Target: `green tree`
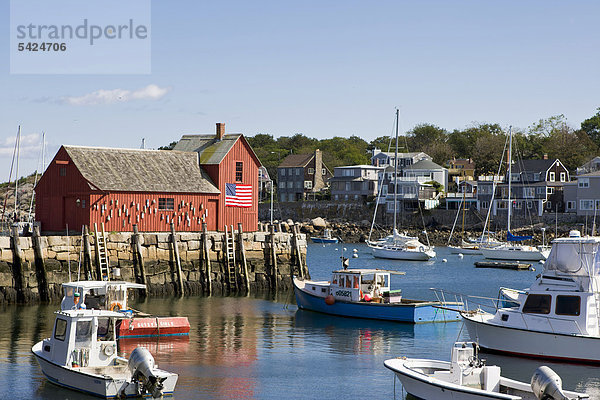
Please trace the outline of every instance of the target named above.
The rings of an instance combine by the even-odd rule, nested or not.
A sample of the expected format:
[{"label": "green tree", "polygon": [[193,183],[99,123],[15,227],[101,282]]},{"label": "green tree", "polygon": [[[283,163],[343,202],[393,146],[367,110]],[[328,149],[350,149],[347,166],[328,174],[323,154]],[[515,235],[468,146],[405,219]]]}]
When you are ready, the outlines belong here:
[{"label": "green tree", "polygon": [[499,164],[501,161],[505,143],[506,143],[506,136],[503,134],[491,134],[491,135],[482,136],[477,139],[474,146],[472,158],[476,165],[476,175],[495,174],[497,173]]},{"label": "green tree", "polygon": [[409,150],[410,151],[423,151],[426,147],[435,143],[445,143],[447,139],[447,131],[432,124],[419,124],[407,133],[406,138]]},{"label": "green tree", "polygon": [[475,144],[478,139],[482,137],[489,137],[496,135],[503,134],[502,129],[499,124],[482,123],[480,124],[475,124],[462,130],[455,130],[448,135],[448,142],[457,158],[472,158],[474,153]]},{"label": "green tree", "polygon": [[600,147],[600,108],[598,108],[597,113],[593,116],[585,120],[581,124],[581,130],[584,131],[597,147]]}]

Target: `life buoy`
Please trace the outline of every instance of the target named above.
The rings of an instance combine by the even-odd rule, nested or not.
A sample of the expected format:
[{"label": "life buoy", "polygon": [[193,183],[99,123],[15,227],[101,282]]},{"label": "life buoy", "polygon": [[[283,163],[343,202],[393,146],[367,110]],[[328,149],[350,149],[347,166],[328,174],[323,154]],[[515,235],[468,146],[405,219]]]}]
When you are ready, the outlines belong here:
[{"label": "life buoy", "polygon": [[105,355],[110,357],[111,356],[114,354],[114,349],[113,345],[107,345],[109,344],[105,345],[103,351]]},{"label": "life buoy", "polygon": [[122,305],[120,303],[116,302],[111,304],[110,311],[114,311],[117,312],[121,310],[122,309]]},{"label": "life buoy", "polygon": [[425,252],[425,247],[424,246],[420,246],[419,251],[421,252]]}]

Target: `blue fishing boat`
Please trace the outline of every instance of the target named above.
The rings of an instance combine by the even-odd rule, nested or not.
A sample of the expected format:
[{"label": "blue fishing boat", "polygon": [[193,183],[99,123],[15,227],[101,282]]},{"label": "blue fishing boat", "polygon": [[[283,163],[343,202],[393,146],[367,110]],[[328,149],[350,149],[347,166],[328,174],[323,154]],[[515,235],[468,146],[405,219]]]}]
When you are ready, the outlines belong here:
[{"label": "blue fishing boat", "polygon": [[338,243],[338,238],[334,237],[331,235],[331,231],[329,229],[325,229],[323,233],[323,235],[319,236],[311,237],[312,242],[315,243]]},{"label": "blue fishing boat", "polygon": [[375,269],[343,269],[334,271],[331,281],[322,281],[302,280],[294,277],[293,281],[296,301],[299,308],[333,315],[348,317],[373,319],[390,321],[412,323],[443,322],[460,321],[460,315],[458,311],[463,308],[461,302],[448,302],[406,299],[402,297],[401,290],[390,290],[390,275],[403,275],[403,272]]}]

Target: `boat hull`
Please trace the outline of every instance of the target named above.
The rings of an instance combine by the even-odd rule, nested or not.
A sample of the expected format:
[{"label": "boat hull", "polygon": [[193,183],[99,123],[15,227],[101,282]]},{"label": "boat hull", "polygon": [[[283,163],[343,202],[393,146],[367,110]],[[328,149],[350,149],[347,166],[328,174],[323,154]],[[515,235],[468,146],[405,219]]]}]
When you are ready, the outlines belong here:
[{"label": "boat hull", "polygon": [[431,250],[421,251],[413,251],[397,250],[389,249],[381,247],[372,247],[372,252],[373,256],[377,258],[394,259],[403,260],[422,261],[426,261],[434,257],[435,257],[435,252]]},{"label": "boat hull", "polygon": [[466,254],[477,255],[481,255],[482,253],[481,249],[465,248],[463,248],[455,246],[448,246],[449,249],[451,254]]},{"label": "boat hull", "polygon": [[332,315],[347,317],[372,319],[410,323],[445,322],[460,321],[460,314],[456,311],[441,308],[434,302],[381,303],[367,302],[356,302],[336,301],[330,305],[326,304],[325,299],[326,298],[315,296],[302,290],[294,282],[294,288],[297,305],[301,309],[319,312]]},{"label": "boat hull", "polygon": [[480,250],[486,259],[491,259],[500,260],[523,261],[536,261],[543,260],[546,258],[542,252],[538,250],[534,251],[523,251],[507,250],[496,248],[485,248]]},{"label": "boat hull", "polygon": [[338,239],[336,238],[327,238],[311,237],[311,241],[314,243],[338,243]]},{"label": "boat hull", "polygon": [[[439,380],[417,372],[407,367],[404,363],[405,360],[395,359],[384,361],[385,366],[396,374],[406,392],[417,398],[427,400],[433,399],[438,400],[474,400],[491,399],[514,400],[520,400],[524,397],[491,392],[452,384]],[[419,360],[417,359],[408,361],[421,362],[429,366],[434,365],[441,370],[450,368],[450,363],[432,360]],[[527,397],[531,399],[535,399],[535,397]]]},{"label": "boat hull", "polygon": [[[31,350],[35,356],[42,371],[48,381],[59,386],[107,399],[114,399],[122,397],[140,397],[138,389],[138,384],[129,382],[129,377],[124,376],[113,378],[98,374],[85,373],[75,368],[70,368],[56,364],[43,357],[42,352],[42,342],[38,342]],[[178,377],[176,374],[172,374],[163,383],[163,396],[172,396]]]},{"label": "boat hull", "polygon": [[117,329],[119,338],[134,338],[160,336],[176,336],[189,335],[190,327],[189,321],[187,317],[136,317],[128,319],[124,319],[120,321]]},{"label": "boat hull", "polygon": [[486,322],[484,316],[488,314],[481,314],[470,315],[462,312],[464,323],[472,340],[477,341],[480,347],[488,350],[522,356],[594,364],[600,364],[600,337],[578,335],[560,334],[501,326]]}]

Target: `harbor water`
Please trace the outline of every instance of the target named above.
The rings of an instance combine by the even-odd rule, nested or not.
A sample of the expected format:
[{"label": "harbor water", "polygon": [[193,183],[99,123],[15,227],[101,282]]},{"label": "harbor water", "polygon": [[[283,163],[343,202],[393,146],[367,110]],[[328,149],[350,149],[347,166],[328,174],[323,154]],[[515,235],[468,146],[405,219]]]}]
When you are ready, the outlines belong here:
[{"label": "harbor water", "polygon": [[[412,325],[335,317],[297,310],[292,293],[281,293],[276,296],[153,298],[135,304],[134,308],[158,315],[187,316],[191,324],[190,337],[120,341],[119,350],[125,355],[141,343],[152,352],[160,368],[180,374],[174,399],[356,399],[362,398],[404,399],[401,385],[383,365],[385,359],[400,356],[449,360],[451,344],[458,339],[468,339],[461,322]],[[329,280],[332,270],[341,268],[341,256],[350,257],[350,267],[383,268],[407,272],[404,276],[392,276],[392,286],[401,288],[405,298],[436,299],[430,288],[440,288],[450,291],[496,298],[500,287],[526,288],[543,268],[541,264],[534,263],[535,270],[523,271],[492,269],[476,269],[473,264],[480,256],[450,254],[447,248],[437,248],[437,258],[427,262],[414,262],[374,259],[364,244],[308,244],[307,263],[313,279]],[[54,318],[53,312],[60,306],[56,304],[34,306],[2,306],[0,315],[0,399],[86,399],[91,397],[52,385],[45,380],[31,352],[32,345],[51,334]],[[483,353],[488,365],[500,365],[504,376],[528,382],[535,369],[542,363],[551,367],[561,376],[565,388],[589,393],[592,399],[600,399],[600,367],[537,361]]]}]

